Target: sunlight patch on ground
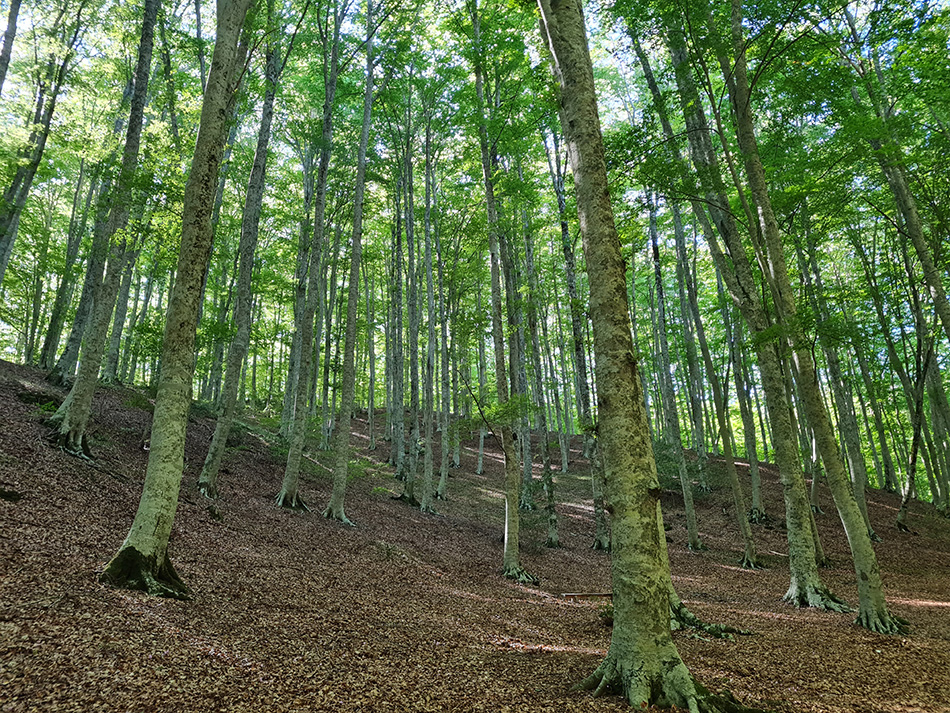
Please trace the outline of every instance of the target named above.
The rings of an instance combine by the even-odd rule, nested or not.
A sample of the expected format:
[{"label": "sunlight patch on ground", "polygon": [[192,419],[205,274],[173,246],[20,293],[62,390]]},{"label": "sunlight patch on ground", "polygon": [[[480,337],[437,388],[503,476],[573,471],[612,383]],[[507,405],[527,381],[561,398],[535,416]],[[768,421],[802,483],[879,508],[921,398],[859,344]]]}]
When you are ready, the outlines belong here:
[{"label": "sunlight patch on ground", "polygon": [[519,651],[531,652],[536,651],[542,652],[563,653],[561,652],[602,656],[606,656],[606,650],[600,649],[542,644],[536,644],[526,643],[520,640],[501,636],[493,636],[488,639],[489,643],[498,648],[511,649]]},{"label": "sunlight patch on ground", "polygon": [[950,608],[950,602],[927,600],[901,599],[888,597],[889,600],[893,602],[910,606],[927,607]]}]

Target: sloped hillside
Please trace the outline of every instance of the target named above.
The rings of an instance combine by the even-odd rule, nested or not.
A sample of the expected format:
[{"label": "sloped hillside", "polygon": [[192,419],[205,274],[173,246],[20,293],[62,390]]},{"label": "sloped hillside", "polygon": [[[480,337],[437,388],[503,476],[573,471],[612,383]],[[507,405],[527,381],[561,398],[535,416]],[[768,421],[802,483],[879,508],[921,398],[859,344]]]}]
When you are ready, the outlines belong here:
[{"label": "sloped hillside", "polygon": [[[486,475],[475,476],[475,441],[464,442],[462,467],[453,474],[439,516],[427,516],[392,498],[402,490],[385,465],[388,443],[368,452],[365,417],[357,422],[347,513],[358,525],[349,529],[319,517],[331,489],[325,454],[309,451],[303,493],[316,512],[296,515],[273,506],[282,473],[279,449],[254,427],[240,429],[226,458],[221,501],[207,501],[193,489],[214,422],[197,416],[190,427],[185,480],[170,551],[179,572],[194,591],[192,602],[158,599],[98,585],[97,574],[122,541],[137,506],[147,455],[148,399],[122,387],[103,389],[97,397],[92,438],[95,462],[78,461],[47,445],[44,421],[58,394],[36,371],[2,362],[0,368],[0,697],[1,711],[629,711],[618,697],[593,698],[570,687],[597,666],[610,640],[596,601],[567,600],[562,592],[609,591],[609,557],[589,549],[593,531],[585,462],[575,450],[569,474],[558,474],[562,549],[545,549],[543,515],[524,515],[523,562],[542,581],[538,589],[516,585],[500,578],[503,506],[499,452],[488,453]],[[754,529],[765,570],[739,570],[739,539],[726,487],[698,497],[699,523],[708,552],[686,552],[683,520],[674,492],[664,498],[675,584],[687,604],[703,618],[753,631],[733,641],[711,640],[680,631],[675,635],[687,664],[708,687],[730,689],[741,699],[781,712],[934,713],[950,708],[950,524],[919,503],[912,508],[910,535],[895,530],[896,496],[871,493],[871,518],[885,540],[878,547],[890,607],[912,624],[909,637],[880,637],[853,627],[850,616],[797,610],[779,602],[788,584],[780,489],[767,469],[766,504],[776,523]],[[855,600],[854,576],[839,523],[829,499],[818,524],[834,566],[822,573],[838,595]]]}]

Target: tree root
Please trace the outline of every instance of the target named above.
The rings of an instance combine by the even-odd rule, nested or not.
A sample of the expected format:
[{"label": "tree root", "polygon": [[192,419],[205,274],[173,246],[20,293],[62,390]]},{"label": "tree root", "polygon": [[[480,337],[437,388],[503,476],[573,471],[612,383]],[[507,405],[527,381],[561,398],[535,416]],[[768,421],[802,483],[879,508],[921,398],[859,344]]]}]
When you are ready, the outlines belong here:
[{"label": "tree root", "polygon": [[661,671],[651,675],[645,672],[643,662],[632,662],[625,666],[614,663],[612,655],[608,657],[593,674],[574,686],[574,690],[590,690],[594,698],[615,692],[623,695],[634,710],[644,710],[652,706],[667,708],[675,705],[677,710],[683,710],[692,713],[766,713],[762,710],[748,707],[742,704],[727,690],[716,695],[694,680],[679,657],[661,662]]},{"label": "tree root", "polygon": [[610,552],[610,544],[608,536],[596,536],[590,548],[596,551]]},{"label": "tree root", "polygon": [[764,567],[757,562],[755,558],[751,556],[747,553],[744,553],[742,558],[738,563],[741,568],[746,569],[753,570],[764,569]]},{"label": "tree root", "polygon": [[205,497],[212,500],[218,499],[219,493],[215,483],[206,481],[199,481],[197,487],[198,491]]},{"label": "tree root", "polygon": [[157,564],[154,557],[145,556],[134,547],[127,546],[122,548],[108,564],[99,578],[100,582],[114,587],[142,591],[150,595],[186,600],[191,599],[189,589],[176,572],[167,555]]},{"label": "tree root", "polygon": [[783,601],[790,603],[800,608],[812,607],[834,612],[847,613],[854,611],[848,604],[823,586],[818,586],[811,584],[803,586],[793,582],[788,591],[783,598]]},{"label": "tree root", "polygon": [[854,622],[864,628],[876,633],[886,635],[896,635],[909,633],[909,622],[906,620],[891,614],[885,610],[883,613],[871,610],[872,611],[861,611]]},{"label": "tree root", "polygon": [[275,504],[279,507],[299,512],[310,512],[310,508],[300,496],[298,493],[291,494],[282,489],[275,498]]},{"label": "tree root", "polygon": [[540,579],[527,571],[519,565],[505,567],[502,574],[505,578],[513,580],[519,583],[531,586],[535,586],[540,583]]},{"label": "tree root", "polygon": [[727,625],[706,623],[700,619],[686,607],[684,603],[676,597],[675,601],[671,596],[670,613],[670,627],[672,631],[684,628],[688,628],[700,631],[714,638],[733,640],[735,635],[751,635],[751,631],[740,629]]},{"label": "tree root", "polygon": [[[76,435],[68,431],[64,432],[57,429],[49,436],[49,443],[58,448],[68,455],[89,461],[93,460],[92,452],[89,446],[87,435],[84,433]],[[58,425],[50,419],[49,424],[55,428]]]},{"label": "tree root", "polygon": [[332,507],[328,506],[322,513],[324,518],[337,521],[348,527],[356,527],[356,524],[347,517],[341,507],[338,512]]},{"label": "tree root", "polygon": [[421,513],[432,515],[439,515],[438,511],[430,504],[424,505],[420,504],[419,508]]}]

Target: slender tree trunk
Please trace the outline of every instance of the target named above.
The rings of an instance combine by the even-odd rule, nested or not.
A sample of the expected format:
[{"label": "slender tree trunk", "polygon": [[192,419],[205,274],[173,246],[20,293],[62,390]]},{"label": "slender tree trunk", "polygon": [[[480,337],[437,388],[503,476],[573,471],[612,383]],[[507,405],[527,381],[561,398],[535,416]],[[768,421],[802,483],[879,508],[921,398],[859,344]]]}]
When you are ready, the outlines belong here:
[{"label": "slender tree trunk", "polygon": [[366,44],[366,74],[361,135],[357,158],[357,174],[353,200],[354,205],[350,268],[344,345],[340,407],[332,445],[334,457],[332,494],[323,516],[348,524],[352,524],[345,514],[344,503],[349,461],[350,425],[354,402],[356,376],[354,364],[359,293],[359,278],[362,250],[362,230],[367,154],[371,122],[371,114],[374,90],[374,64],[373,39],[375,27],[373,16],[373,1],[369,0],[366,13],[367,33]]},{"label": "slender tree trunk", "polygon": [[669,328],[666,317],[666,302],[659,251],[655,196],[650,196],[650,231],[657,303],[657,327],[659,346],[659,359],[658,372],[663,406],[661,408],[664,418],[663,436],[670,454],[676,466],[682,490],[686,517],[689,549],[696,551],[704,548],[699,538],[692,492],[692,485],[687,473],[674,388],[672,381],[669,348],[667,336]]},{"label": "slender tree trunk", "polygon": [[194,344],[198,318],[198,304],[204,272],[209,261],[212,239],[211,215],[228,119],[227,105],[235,88],[234,67],[239,36],[251,0],[221,0],[218,4],[216,40],[207,90],[204,96],[196,146],[184,196],[181,245],[175,287],[168,313],[163,344],[162,366],[155,406],[148,464],[142,496],[134,522],[124,542],[101,576],[102,582],[133,589],[141,589],[153,595],[184,596],[189,591],[173,567],[167,551],[176,509],[183,470],[187,417],[191,399],[194,358]]},{"label": "slender tree trunk", "polygon": [[21,4],[21,0],[10,0],[6,28],[3,37],[2,49],[0,47],[0,93],[2,89],[12,53],[12,47],[16,36],[18,16]]},{"label": "slender tree trunk", "polygon": [[109,201],[109,219],[104,227],[106,239],[112,243],[106,275],[96,289],[90,321],[83,338],[81,366],[75,382],[66,399],[50,421],[58,428],[58,443],[68,453],[90,455],[85,436],[103,355],[110,320],[116,300],[121,275],[129,258],[127,240],[123,233],[128,223],[133,199],[133,182],[141,139],[154,36],[159,0],[145,0],[144,10],[129,120],[119,176]]},{"label": "slender tree trunk", "polygon": [[750,87],[748,82],[742,22],[742,0],[732,0],[732,31],[735,85],[732,90],[738,143],[743,155],[746,175],[760,222],[758,228],[765,243],[768,267],[774,280],[775,297],[781,323],[790,330],[789,341],[798,373],[801,401],[821,453],[829,486],[847,535],[855,566],[859,597],[859,623],[866,628],[881,633],[894,633],[903,630],[902,623],[889,613],[884,596],[879,567],[863,517],[852,492],[826,408],[821,396],[816,370],[809,343],[804,338],[797,317],[795,301],[788,273],[778,224],[773,213],[764,170],[760,160],[753,125]]},{"label": "slender tree trunk", "polygon": [[320,152],[314,192],[314,221],[307,282],[307,296],[300,324],[300,347],[292,429],[289,440],[287,461],[281,488],[275,499],[279,506],[294,509],[308,509],[298,492],[300,463],[304,445],[308,410],[307,406],[313,350],[318,343],[314,338],[314,319],[317,309],[322,269],[321,255],[324,241],[327,185],[333,134],[333,114],[339,69],[340,34],[346,7],[333,7],[327,11],[331,13],[332,37],[328,38],[330,46],[323,49],[329,56],[324,63],[324,98]]},{"label": "slender tree trunk", "polygon": [[214,433],[198,481],[198,490],[207,497],[214,498],[218,493],[218,478],[227,440],[230,434],[236,406],[238,381],[246,356],[250,340],[251,323],[252,277],[259,230],[260,215],[264,195],[267,158],[278,76],[281,61],[279,47],[272,43],[267,48],[265,63],[265,90],[256,149],[247,187],[239,246],[239,261],[233,319],[236,332],[228,350],[227,363]]},{"label": "slender tree trunk", "polygon": [[[495,382],[497,402],[501,406],[509,401],[509,394],[502,311],[502,295],[499,223],[494,191],[493,169],[490,153],[485,112],[483,53],[480,30],[480,17],[476,0],[468,0],[468,7],[473,24],[474,65],[477,103],[479,139],[489,238],[491,281],[491,318],[495,368]],[[539,581],[521,566],[519,550],[520,521],[519,514],[520,486],[519,459],[510,423],[506,422],[497,425],[501,448],[504,454],[505,476],[505,520],[503,566],[503,576],[531,585]]]}]

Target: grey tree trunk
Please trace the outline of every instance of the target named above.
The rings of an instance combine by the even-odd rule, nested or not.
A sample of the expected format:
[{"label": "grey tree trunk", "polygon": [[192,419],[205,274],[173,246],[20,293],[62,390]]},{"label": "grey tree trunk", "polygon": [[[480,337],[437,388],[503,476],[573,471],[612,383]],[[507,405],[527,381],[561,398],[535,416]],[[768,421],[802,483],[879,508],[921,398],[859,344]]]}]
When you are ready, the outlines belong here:
[{"label": "grey tree trunk", "polygon": [[322,117],[322,130],[318,168],[314,191],[314,220],[307,281],[307,296],[300,322],[300,349],[296,385],[293,423],[289,440],[287,460],[281,488],[275,499],[279,506],[294,509],[308,509],[299,492],[299,469],[304,445],[308,410],[307,405],[313,351],[316,345],[313,328],[320,290],[322,267],[320,256],[323,250],[325,224],[327,183],[333,136],[333,114],[339,69],[340,34],[347,6],[328,8],[332,15],[332,35],[329,39],[330,47],[324,47],[324,101]]},{"label": "grey tree trunk", "polygon": [[373,1],[369,0],[366,11],[366,77],[365,82],[362,127],[357,159],[357,173],[353,199],[354,205],[351,256],[344,344],[341,394],[339,415],[334,433],[332,449],[334,453],[333,484],[330,500],[323,516],[348,524],[352,524],[345,514],[344,503],[348,472],[351,415],[353,410],[356,378],[354,362],[359,294],[359,278],[362,249],[362,230],[367,154],[372,117],[372,107],[374,91],[374,64],[373,41],[374,34]]},{"label": "grey tree trunk", "polygon": [[228,350],[227,363],[214,433],[198,481],[198,490],[207,497],[214,498],[218,493],[218,476],[234,417],[240,373],[246,357],[250,340],[251,322],[252,278],[265,186],[266,167],[276,91],[281,59],[279,47],[271,41],[267,48],[265,62],[265,90],[256,149],[247,187],[239,246],[239,261],[233,319],[236,332]]},{"label": "grey tree trunk", "polygon": [[[493,169],[490,153],[485,112],[483,55],[480,27],[480,16],[476,0],[466,0],[473,27],[473,47],[479,139],[489,238],[491,281],[491,318],[495,368],[495,382],[497,403],[502,406],[509,401],[509,394],[502,311],[502,295],[499,223],[494,191]],[[539,580],[521,566],[519,547],[520,523],[519,511],[520,491],[519,455],[515,444],[511,425],[507,421],[497,425],[500,444],[504,454],[505,474],[505,521],[503,563],[503,576],[526,584],[536,584]]]},{"label": "grey tree trunk", "polygon": [[12,252],[20,218],[29,196],[33,181],[44,154],[57,101],[63,89],[75,53],[75,49],[84,28],[82,13],[86,6],[80,6],[79,12],[67,14],[67,6],[64,2],[49,31],[49,36],[54,39],[51,46],[59,46],[63,56],[57,57],[54,50],[40,62],[42,66],[37,68],[37,87],[27,141],[18,153],[15,172],[0,201],[0,286],[2,284],[6,268]]},{"label": "grey tree trunk", "polygon": [[856,571],[859,600],[858,622],[866,628],[879,633],[896,633],[904,629],[902,622],[888,612],[879,568],[868,531],[850,486],[826,407],[821,395],[810,343],[802,333],[785,259],[779,227],[773,212],[763,165],[760,160],[753,125],[751,94],[746,65],[746,47],[742,25],[742,0],[732,0],[732,26],[734,87],[730,87],[736,119],[737,140],[744,159],[746,177],[757,209],[758,227],[765,244],[767,264],[774,281],[773,288],[779,319],[789,333],[789,343],[798,372],[801,401],[821,453],[829,486],[848,538]]},{"label": "grey tree trunk", "polygon": [[85,433],[90,415],[108,330],[119,287],[119,281],[128,259],[128,240],[123,234],[128,222],[133,200],[133,182],[141,139],[154,36],[159,0],[145,0],[134,86],[120,172],[109,200],[109,218],[104,227],[105,239],[112,244],[105,276],[95,291],[91,320],[83,337],[79,373],[66,399],[50,420],[58,429],[58,443],[65,451],[73,454],[90,456]]},{"label": "grey tree trunk", "polygon": [[135,519],[125,540],[100,577],[102,582],[133,589],[140,589],[154,595],[185,597],[188,591],[168,557],[168,544],[176,511],[183,470],[187,417],[191,399],[195,341],[202,281],[209,260],[213,235],[211,221],[215,190],[228,120],[228,102],[235,89],[235,62],[238,40],[251,0],[219,0],[218,5],[216,40],[207,90],[204,95],[195,151],[184,195],[181,245],[176,282],[168,312],[163,343],[162,366],[155,406],[148,464],[142,496]]},{"label": "grey tree trunk", "polygon": [[0,47],[0,94],[2,90],[10,60],[17,29],[18,16],[21,4],[21,0],[10,0],[6,28],[3,37],[2,49]]},{"label": "grey tree trunk", "polygon": [[650,205],[650,233],[655,282],[657,310],[657,333],[659,345],[659,357],[658,380],[660,384],[662,403],[661,411],[664,419],[663,438],[676,466],[684,500],[687,528],[689,549],[696,551],[704,548],[699,538],[692,492],[692,485],[688,476],[685,461],[677,404],[671,376],[671,366],[667,334],[669,329],[666,317],[666,302],[659,251],[655,196],[650,196],[648,200]]},{"label": "grey tree trunk", "polygon": [[40,357],[40,368],[48,371],[52,369],[59,346],[65,321],[67,309],[73,297],[76,281],[76,264],[86,226],[90,206],[98,184],[98,176],[94,176],[89,183],[84,204],[79,200],[84,185],[85,157],[80,161],[80,166],[67,236],[67,244],[63,272],[55,297]]},{"label": "grey tree trunk", "polygon": [[[424,219],[424,261],[426,285],[427,339],[426,358],[423,389],[424,399],[422,414],[425,423],[422,489],[420,500],[420,511],[430,513],[436,512],[432,503],[435,492],[434,481],[434,423],[436,418],[434,393],[436,334],[435,324],[436,320],[432,238],[432,190],[434,178],[431,138],[431,117],[426,117],[425,150],[425,196]],[[448,434],[442,433],[443,450],[447,444]]]},{"label": "grey tree trunk", "polygon": [[[667,34],[681,106],[686,124],[691,156],[699,185],[697,194],[705,197],[709,212],[695,211],[699,224],[708,226],[711,218],[731,257],[727,259],[711,226],[704,228],[713,257],[733,299],[754,333],[764,333],[770,326],[762,306],[750,262],[727,198],[717,155],[712,146],[710,132],[690,69],[682,29],[668,25]],[[785,499],[789,549],[790,587],[784,598],[800,606],[812,606],[834,610],[847,610],[847,605],[828,591],[819,577],[811,526],[811,514],[801,470],[800,458],[785,392],[785,379],[781,361],[772,343],[761,340],[756,348],[769,416],[774,434],[774,447]]]}]

